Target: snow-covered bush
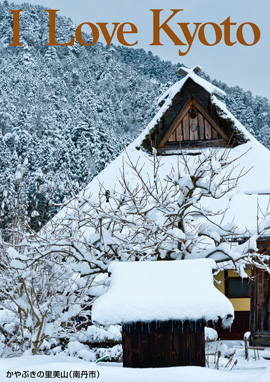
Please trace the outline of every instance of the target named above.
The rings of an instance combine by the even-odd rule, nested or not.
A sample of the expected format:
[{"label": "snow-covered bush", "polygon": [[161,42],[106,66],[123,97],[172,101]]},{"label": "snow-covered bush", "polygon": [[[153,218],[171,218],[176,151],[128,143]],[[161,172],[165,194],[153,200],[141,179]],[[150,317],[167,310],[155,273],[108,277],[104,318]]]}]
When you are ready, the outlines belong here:
[{"label": "snow-covered bush", "polygon": [[112,325],[105,329],[91,325],[86,328],[78,331],[70,338],[66,338],[66,341],[59,341],[45,340],[41,346],[40,351],[46,354],[57,355],[55,354],[74,356],[85,360],[94,362],[99,359],[103,359],[107,361],[117,362],[121,362],[123,355],[121,341],[121,326],[118,325],[114,326]]},{"label": "snow-covered bush", "polygon": [[79,358],[89,362],[94,362],[100,359],[104,359],[104,361],[117,362],[122,362],[123,353],[121,344],[118,344],[111,347],[93,347],[90,345],[82,343],[76,340],[67,343],[67,344],[64,348],[60,346],[55,347],[48,351],[46,351],[46,354],[56,355],[66,355]]},{"label": "snow-covered bush", "polygon": [[112,362],[122,362],[123,352],[122,345],[119,345],[119,344],[109,348],[97,348],[95,351],[95,352],[97,359],[101,358],[106,357],[106,360]]},{"label": "snow-covered bush", "polygon": [[121,330],[121,326],[119,325],[111,325],[107,328],[106,329],[100,328],[94,325],[90,325],[92,326],[88,326],[86,330],[82,330],[78,333],[77,337],[80,342],[84,342],[93,343],[111,341],[121,341],[122,337]]},{"label": "snow-covered bush", "polygon": [[[5,308],[5,312],[8,318],[11,314],[14,321],[8,325],[6,321],[3,329],[10,332],[10,339],[9,344],[12,348],[16,343],[19,351],[23,351],[30,349],[33,354],[36,354],[44,343],[45,339],[48,347],[51,347],[52,343],[62,338],[69,338],[77,333],[76,327],[82,324],[83,319],[88,320],[89,313],[87,310],[89,304],[88,289],[89,278],[82,279],[71,270],[69,272],[68,261],[63,265],[57,261],[41,261],[31,264],[31,260],[26,253],[22,255],[12,247],[5,249],[2,245],[1,255],[2,265],[0,275],[0,305]],[[14,325],[17,327],[13,329]]]},{"label": "snow-covered bush", "polygon": [[11,355],[19,350],[19,345],[17,340],[17,336],[19,331],[19,320],[17,315],[8,310],[4,309],[0,309],[0,357],[6,357]]},{"label": "snow-covered bush", "polygon": [[206,342],[215,341],[218,339],[218,334],[216,330],[212,328],[208,327],[206,327],[204,328],[205,340]]}]

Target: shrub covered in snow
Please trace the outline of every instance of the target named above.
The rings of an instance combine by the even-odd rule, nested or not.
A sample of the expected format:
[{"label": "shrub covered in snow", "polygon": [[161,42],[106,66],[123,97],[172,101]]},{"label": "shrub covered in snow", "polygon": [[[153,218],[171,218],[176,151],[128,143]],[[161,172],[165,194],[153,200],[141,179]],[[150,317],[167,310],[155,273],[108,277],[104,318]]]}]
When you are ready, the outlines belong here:
[{"label": "shrub covered in snow", "polygon": [[6,309],[0,309],[0,357],[6,357],[16,352],[20,349],[20,345],[21,339],[19,328],[19,320],[16,314]]},{"label": "shrub covered in snow", "polygon": [[97,327],[98,326],[92,325],[88,326],[86,330],[82,330],[78,333],[77,337],[79,341],[84,342],[92,343],[93,342],[105,342],[109,340],[110,341],[121,341],[121,326],[119,325],[111,325],[105,329]]},{"label": "shrub covered in snow", "polygon": [[94,362],[101,358],[104,358],[104,361],[117,362],[121,362],[123,353],[122,350],[122,345],[119,344],[111,347],[102,348],[96,347],[92,347],[75,340],[76,341],[70,341],[64,349],[60,346],[56,347],[51,350],[47,352],[47,354],[60,355],[66,355],[80,358],[86,361],[90,362]]},{"label": "shrub covered in snow", "polygon": [[205,341],[209,342],[212,341],[216,341],[218,338],[218,334],[216,330],[212,328],[208,327],[206,327],[204,328],[205,336]]},{"label": "shrub covered in snow", "polygon": [[6,320],[3,329],[10,332],[10,337],[14,331],[14,334],[8,343],[12,346],[16,343],[20,351],[30,349],[34,355],[39,351],[45,340],[47,345],[53,341],[63,338],[74,336],[77,331],[77,326],[82,324],[83,320],[88,321],[89,313],[87,309],[90,302],[88,295],[90,285],[88,277],[82,279],[71,270],[69,270],[68,263],[62,264],[55,257],[54,261],[40,261],[33,264],[31,259],[26,252],[22,254],[10,246],[7,250],[3,245],[1,249],[2,268],[0,274],[0,304],[5,310],[5,320],[11,316],[13,321],[9,323]]}]

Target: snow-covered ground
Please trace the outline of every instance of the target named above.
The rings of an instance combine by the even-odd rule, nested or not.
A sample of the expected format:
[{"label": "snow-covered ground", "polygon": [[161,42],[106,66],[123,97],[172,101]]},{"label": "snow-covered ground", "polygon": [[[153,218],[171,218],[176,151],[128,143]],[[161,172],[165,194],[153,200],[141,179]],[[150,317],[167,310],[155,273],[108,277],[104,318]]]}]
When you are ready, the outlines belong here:
[{"label": "snow-covered ground", "polygon": [[[250,360],[245,362],[244,355],[243,341],[225,341],[222,346],[226,346],[230,350],[236,350],[235,358],[238,359],[238,363],[231,371],[224,368],[225,363],[229,360],[221,357],[220,364],[220,370],[216,370],[208,367],[203,368],[199,367],[180,367],[153,369],[133,369],[123,368],[121,363],[98,363],[88,362],[75,358],[66,356],[47,356],[43,355],[35,356],[25,356],[0,360],[0,381],[16,381],[20,382],[57,380],[64,381],[98,380],[104,382],[122,381],[125,382],[131,381],[142,382],[228,382],[270,382],[270,361],[262,357],[270,358],[270,349],[259,352],[260,359],[255,360],[253,350],[250,350]],[[212,343],[211,348],[215,349],[218,343]],[[28,376],[24,373],[28,371]],[[68,374],[68,378],[64,377]]]}]

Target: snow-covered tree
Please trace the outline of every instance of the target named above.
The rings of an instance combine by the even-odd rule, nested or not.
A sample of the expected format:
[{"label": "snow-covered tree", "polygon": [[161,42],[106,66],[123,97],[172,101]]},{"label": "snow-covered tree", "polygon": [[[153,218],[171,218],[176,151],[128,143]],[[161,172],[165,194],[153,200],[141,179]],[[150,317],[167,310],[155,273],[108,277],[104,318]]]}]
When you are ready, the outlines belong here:
[{"label": "snow-covered tree", "polygon": [[0,307],[13,314],[17,323],[13,330],[7,334],[5,344],[8,352],[29,350],[35,355],[41,348],[59,345],[61,340],[66,340],[76,336],[77,326],[87,321],[89,301],[89,278],[82,279],[69,268],[67,263],[64,265],[59,263],[56,258],[52,261],[40,261],[31,266],[31,259],[26,254],[22,255],[12,247],[7,248],[2,244],[0,248],[1,260],[0,283]]},{"label": "snow-covered tree", "polygon": [[[231,159],[229,150],[218,150],[210,149],[197,156],[181,155],[177,166],[171,168],[170,173],[163,174],[160,159],[155,152],[151,160],[151,173],[144,170],[145,163],[134,163],[127,153],[117,190],[107,190],[100,186],[98,203],[95,198],[84,197],[82,193],[68,204],[65,212],[51,221],[45,230],[28,238],[28,248],[35,263],[45,258],[52,259],[56,253],[66,259],[73,259],[73,269],[84,277],[106,271],[111,260],[158,260],[189,259],[201,257],[211,257],[218,263],[229,262],[241,273],[245,262],[253,262],[262,267],[267,267],[267,258],[256,253],[256,240],[261,232],[266,229],[266,224],[256,234],[238,231],[234,223],[223,223],[225,213],[228,207],[217,208],[215,202],[221,200],[237,186],[239,179],[245,175],[244,171],[237,169],[237,158]],[[239,244],[236,239],[240,236],[250,237],[244,244]],[[131,180],[126,176],[127,166],[133,175]]]}]

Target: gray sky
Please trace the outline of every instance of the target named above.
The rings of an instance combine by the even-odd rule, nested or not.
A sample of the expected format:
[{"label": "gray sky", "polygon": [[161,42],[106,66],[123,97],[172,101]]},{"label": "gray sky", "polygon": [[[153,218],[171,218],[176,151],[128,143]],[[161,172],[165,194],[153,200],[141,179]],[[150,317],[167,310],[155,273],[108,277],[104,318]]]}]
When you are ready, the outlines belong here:
[{"label": "gray sky", "polygon": [[[71,17],[75,24],[79,24],[83,22],[133,22],[138,28],[137,38],[140,43],[134,47],[150,50],[165,60],[170,60],[175,63],[181,62],[188,66],[200,65],[204,71],[212,77],[223,81],[230,85],[238,85],[246,90],[250,90],[255,94],[270,97],[270,79],[268,70],[270,62],[270,24],[269,20],[270,10],[270,0],[264,0],[128,0],[29,0],[28,3],[39,4],[55,9],[60,9],[59,14]],[[170,9],[185,9],[181,13],[175,16],[169,24],[176,34],[180,37],[178,22],[200,22],[204,23],[209,22],[222,23],[229,15],[232,22],[236,22],[237,26],[232,28],[231,40],[234,39],[237,27],[244,22],[253,22],[259,26],[261,33],[261,38],[257,45],[248,47],[243,46],[238,43],[231,47],[226,46],[222,40],[218,45],[210,47],[201,44],[197,37],[187,55],[182,57],[178,56],[178,49],[162,31],[161,41],[165,45],[157,47],[148,46],[152,41],[153,14],[148,9],[164,9],[161,20],[165,21],[171,13]],[[248,26],[244,31],[247,41],[251,41]],[[210,30],[206,31],[211,40]],[[23,2],[15,0],[14,3],[19,4]]]}]

